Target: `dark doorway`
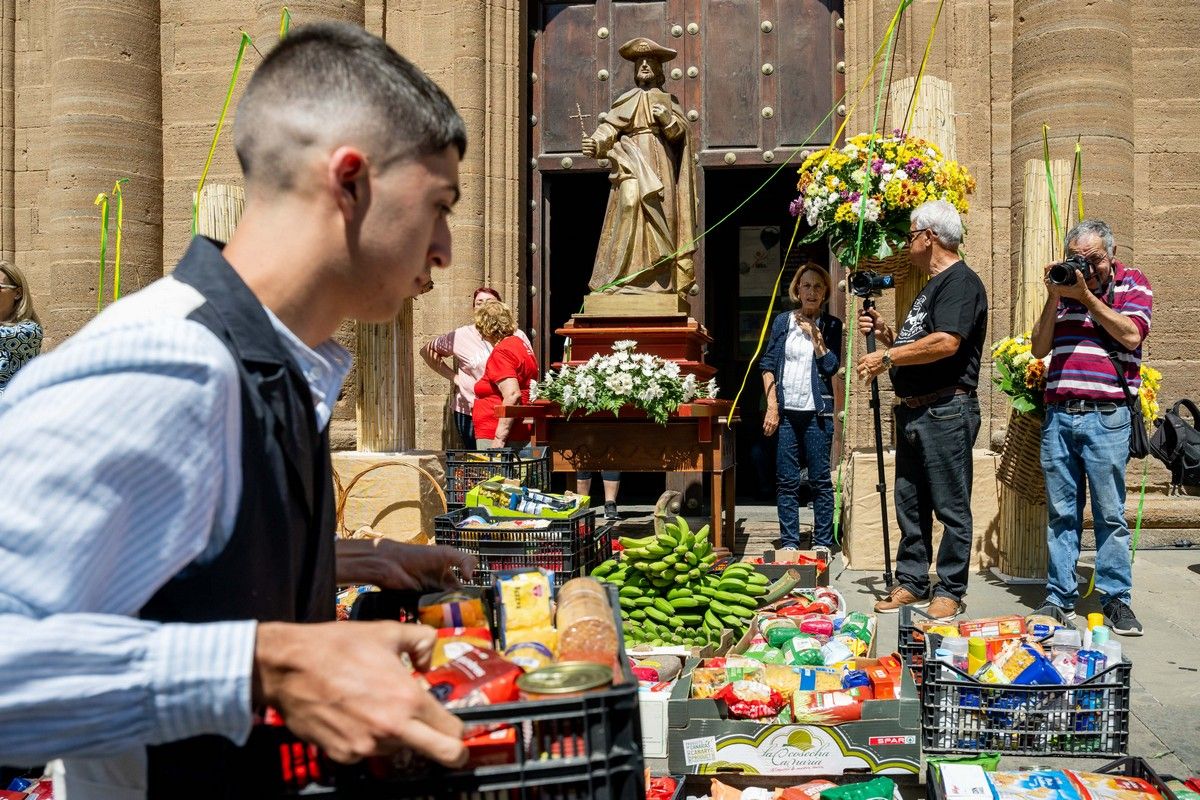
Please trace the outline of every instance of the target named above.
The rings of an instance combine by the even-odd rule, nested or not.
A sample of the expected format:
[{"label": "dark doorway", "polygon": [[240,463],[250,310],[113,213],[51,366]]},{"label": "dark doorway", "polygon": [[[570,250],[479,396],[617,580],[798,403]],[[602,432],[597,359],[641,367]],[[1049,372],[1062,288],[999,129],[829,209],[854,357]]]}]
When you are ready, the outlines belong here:
[{"label": "dark doorway", "polygon": [[[787,297],[788,285],[798,267],[810,259],[828,266],[828,251],[824,245],[795,245],[785,265],[783,261],[796,223],[787,210],[795,194],[795,168],[788,166],[778,170],[774,167],[705,170],[705,215],[709,225],[717,225],[704,238],[708,306],[705,324],[713,338],[708,361],[717,368],[722,397],[733,398],[750,365],[771,300],[772,281],[784,268],[771,316],[793,308]],[[739,500],[775,501],[775,440],[762,435],[762,421],[765,404],[760,373],[756,366],[749,374],[739,405],[740,422],[737,433],[737,487]]]},{"label": "dark doorway", "polygon": [[[554,332],[579,311],[586,295],[598,244],[610,188],[607,172],[595,171],[547,174],[543,178],[543,215],[548,251],[544,254],[548,266],[548,290],[542,299],[548,324],[539,341],[543,343],[543,351],[538,353],[544,371],[563,358],[565,338]],[[653,503],[664,490],[665,479],[662,473],[626,473],[622,476],[619,505]],[[597,477],[591,489],[597,495],[602,491]],[[561,490],[563,478],[556,477],[556,487]]]}]

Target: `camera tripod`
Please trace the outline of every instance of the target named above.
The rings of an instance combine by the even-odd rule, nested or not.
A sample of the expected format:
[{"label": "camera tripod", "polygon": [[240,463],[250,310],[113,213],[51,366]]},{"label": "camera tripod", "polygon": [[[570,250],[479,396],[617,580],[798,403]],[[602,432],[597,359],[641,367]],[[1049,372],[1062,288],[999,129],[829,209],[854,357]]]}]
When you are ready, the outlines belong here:
[{"label": "camera tripod", "polygon": [[[883,445],[881,423],[881,403],[877,377],[873,377],[870,382],[871,390],[870,406],[873,412],[875,450],[877,470],[877,483],[876,488],[879,493],[880,499],[882,534],[885,565],[884,576],[885,590],[890,590],[893,580],[888,515],[887,492],[883,454]],[[876,352],[876,340],[873,327],[866,335],[866,352],[870,354]],[[866,312],[874,308],[876,304],[870,295],[863,298],[863,311]]]}]

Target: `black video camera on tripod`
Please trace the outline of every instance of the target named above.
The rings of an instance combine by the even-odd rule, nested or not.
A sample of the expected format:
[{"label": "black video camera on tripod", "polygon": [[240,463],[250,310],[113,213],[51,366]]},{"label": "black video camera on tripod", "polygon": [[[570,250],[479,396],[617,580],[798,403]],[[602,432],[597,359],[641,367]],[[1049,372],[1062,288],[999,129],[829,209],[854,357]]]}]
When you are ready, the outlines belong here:
[{"label": "black video camera on tripod", "polygon": [[[884,576],[885,590],[890,592],[893,581],[887,503],[887,495],[881,423],[881,404],[877,378],[872,378],[871,383],[871,406],[873,413],[875,447],[878,479],[877,488],[880,496],[882,532],[885,566]],[[875,307],[874,298],[882,295],[883,291],[895,287],[894,275],[882,274],[869,270],[853,271],[848,277],[847,284],[851,292],[861,299],[864,313]],[[866,352],[873,353],[876,349],[874,328],[866,336]]]}]

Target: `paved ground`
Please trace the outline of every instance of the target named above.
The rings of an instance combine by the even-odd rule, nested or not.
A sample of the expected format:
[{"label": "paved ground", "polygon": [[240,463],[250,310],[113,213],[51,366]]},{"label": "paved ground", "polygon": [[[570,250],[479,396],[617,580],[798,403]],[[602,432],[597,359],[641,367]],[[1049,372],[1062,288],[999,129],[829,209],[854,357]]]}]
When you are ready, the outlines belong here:
[{"label": "paved ground", "polygon": [[[1130,754],[1147,758],[1161,774],[1200,776],[1200,550],[1141,550],[1135,558],[1133,607],[1147,630],[1142,638],[1121,638],[1124,651],[1133,663],[1132,710]],[[1009,586],[988,574],[973,575],[967,599],[967,615],[977,617],[1019,612],[1037,607],[1044,598],[1043,586]],[[777,525],[774,506],[738,504],[739,531],[734,550],[750,557],[775,544]],[[882,591],[882,574],[848,570],[837,556],[831,570],[831,583],[844,593],[851,608],[867,610]],[[879,648],[897,641],[897,616],[883,614],[879,619]],[[629,517],[621,526],[635,529],[647,521],[648,506],[621,509]],[[1045,759],[1037,762],[1047,766],[1094,766],[1099,762],[1089,759]],[[1014,757],[1003,762],[1006,769],[1032,765],[1032,758]],[[1079,612],[1099,611],[1094,598],[1081,602]],[[1093,554],[1086,552],[1081,560],[1085,576]],[[811,511],[802,510],[802,523],[811,524]]]}]

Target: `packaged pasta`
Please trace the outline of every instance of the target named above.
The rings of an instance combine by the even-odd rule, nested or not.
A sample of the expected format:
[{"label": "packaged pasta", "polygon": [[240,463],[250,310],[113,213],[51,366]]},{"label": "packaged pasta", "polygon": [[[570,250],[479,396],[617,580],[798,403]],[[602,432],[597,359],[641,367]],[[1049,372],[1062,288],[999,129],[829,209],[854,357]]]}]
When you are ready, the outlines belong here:
[{"label": "packaged pasta", "polygon": [[500,604],[500,637],[504,648],[517,641],[528,641],[519,637],[519,631],[552,629],[553,625],[551,606],[553,573],[537,568],[524,570],[503,571],[498,574],[495,583],[496,591]]}]

